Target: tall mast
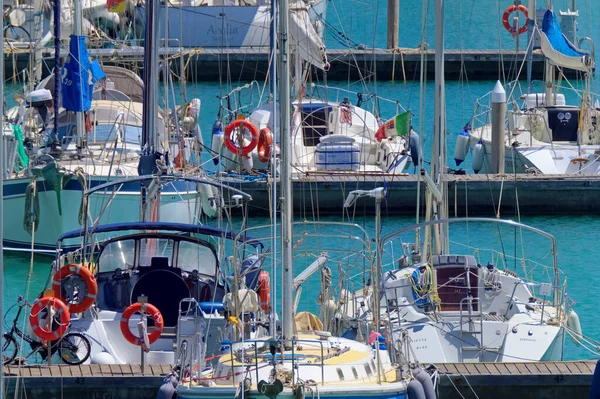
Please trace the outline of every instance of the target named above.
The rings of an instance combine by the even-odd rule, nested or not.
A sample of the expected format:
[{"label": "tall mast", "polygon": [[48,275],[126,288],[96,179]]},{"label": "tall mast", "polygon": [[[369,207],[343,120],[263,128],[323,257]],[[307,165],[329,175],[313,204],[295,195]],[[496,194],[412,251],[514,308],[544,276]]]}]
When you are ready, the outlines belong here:
[{"label": "tall mast", "polygon": [[[83,143],[84,131],[84,112],[75,112],[76,132],[76,142],[77,152],[80,156],[82,152]],[[75,36],[82,36],[83,17],[82,6],[82,1],[76,0],[74,2],[74,32]],[[78,69],[81,69],[81,60],[79,60],[80,64],[78,65]],[[56,131],[58,131],[58,123],[56,123]],[[83,84],[81,86],[83,89]]]},{"label": "tall mast", "polygon": [[[0,101],[0,132],[1,136],[0,145],[0,215],[0,331],[4,332],[4,277],[3,246],[3,192],[4,176],[5,172],[4,167],[5,162],[4,149],[5,144],[4,135],[4,101]],[[0,93],[5,93],[4,88],[4,62],[2,62],[2,67],[0,67]],[[3,370],[0,370],[0,399],[4,399],[4,379]],[[0,44],[0,60],[4,61],[4,46]],[[4,30],[0,28],[0,43],[4,44]],[[0,342],[0,358],[4,359],[3,354],[4,342]]]},{"label": "tall mast", "polygon": [[[444,4],[445,0],[435,0],[435,25],[436,29],[435,50],[435,70],[434,129],[433,152],[431,164],[431,173],[440,193],[442,194],[442,201],[436,200],[434,206],[434,211],[436,219],[443,219],[447,218],[447,183],[443,177],[446,166],[446,156],[447,152],[446,143],[446,115],[445,92],[444,65]],[[444,224],[440,224],[435,227],[436,235],[436,244],[435,253],[448,253],[447,230],[448,226]]]},{"label": "tall mast", "polygon": [[[270,127],[274,136],[278,130],[277,109],[277,70],[278,66],[277,59],[277,5],[275,0],[272,0],[271,5],[270,43],[271,70],[270,71],[270,91],[272,107],[272,115],[271,119],[272,123]],[[277,234],[277,215],[275,206],[272,213],[273,237],[273,265],[277,264]],[[272,294],[271,320],[269,334],[274,337],[276,333],[275,323],[274,323],[277,305],[276,301],[277,295],[277,288],[275,284]],[[272,204],[278,204],[278,195],[276,179],[273,179],[272,194]],[[272,176],[277,176],[278,170],[278,166],[275,160],[275,151],[272,151],[271,160]],[[273,274],[273,279],[277,282],[277,271],[274,267]]]},{"label": "tall mast", "polygon": [[536,14],[536,0],[529,0],[528,7],[528,18],[527,22],[528,30],[528,43],[532,43],[527,48],[527,84],[528,82],[527,90],[527,94],[531,93],[532,70],[533,54],[533,48],[532,37],[534,34],[534,29]]},{"label": "tall mast", "polygon": [[158,113],[157,97],[158,75],[158,41],[156,37],[158,33],[159,9],[159,5],[157,0],[149,0],[146,4],[146,17],[145,40],[144,65],[143,107],[142,124],[142,147],[147,147],[146,154],[150,154],[158,149],[157,130],[156,118]]},{"label": "tall mast", "polygon": [[288,0],[279,0],[279,29],[278,36],[280,47],[280,58],[279,62],[280,70],[279,95],[281,159],[281,175],[280,180],[282,199],[281,203],[282,257],[281,261],[282,267],[282,314],[283,340],[291,339],[293,335],[293,303],[292,299],[293,285],[292,244],[293,233],[292,216],[291,154],[290,119],[290,85],[289,62],[288,19],[289,19]]}]

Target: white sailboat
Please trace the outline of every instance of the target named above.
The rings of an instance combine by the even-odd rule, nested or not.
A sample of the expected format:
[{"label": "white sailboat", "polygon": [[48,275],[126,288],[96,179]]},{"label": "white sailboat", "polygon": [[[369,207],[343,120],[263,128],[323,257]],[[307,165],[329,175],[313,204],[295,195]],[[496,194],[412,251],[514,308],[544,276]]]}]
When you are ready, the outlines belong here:
[{"label": "white sailboat", "polygon": [[[509,107],[503,143],[505,147],[504,170],[511,173],[576,174],[600,174],[600,161],[597,153],[600,149],[600,132],[597,125],[599,113],[597,100],[593,99],[590,91],[595,63],[592,42],[592,52],[582,51],[563,34],[553,10],[549,5],[544,14],[541,30],[534,19],[535,11],[530,11],[529,17],[530,37],[539,37],[542,52],[546,59],[546,91],[541,93],[532,93],[528,84],[528,91],[518,98],[519,92],[509,97]],[[470,146],[473,156],[473,168],[476,172],[491,173],[492,133],[490,121],[491,105],[491,92],[478,100],[469,129],[457,139],[456,159],[458,164],[463,161]],[[563,68],[581,72],[584,82],[583,90],[575,93],[579,98],[579,104],[568,104],[560,87],[563,80]],[[536,10],[536,1],[532,0],[529,5],[530,10]],[[529,40],[530,49],[536,40]],[[518,90],[518,85],[514,84],[512,91]],[[558,82],[554,81],[558,70]],[[567,17],[571,18],[573,13],[567,13]],[[570,87],[564,87],[563,92]]]},{"label": "white sailboat", "polygon": [[[393,331],[393,347],[415,355],[421,362],[524,362],[562,359],[567,323],[575,325],[576,313],[567,313],[566,296],[566,280],[558,269],[555,237],[543,231],[520,223],[493,218],[448,218],[447,185],[445,178],[447,149],[446,144],[445,100],[443,58],[443,0],[436,7],[436,44],[435,121],[431,177],[427,177],[427,221],[391,232],[382,238],[378,250],[385,266],[382,276],[382,291],[379,307],[369,289],[358,292],[346,314],[359,320],[373,320],[373,314],[380,314]],[[481,226],[487,224],[494,227],[485,231]],[[460,223],[464,229],[453,230]]]}]

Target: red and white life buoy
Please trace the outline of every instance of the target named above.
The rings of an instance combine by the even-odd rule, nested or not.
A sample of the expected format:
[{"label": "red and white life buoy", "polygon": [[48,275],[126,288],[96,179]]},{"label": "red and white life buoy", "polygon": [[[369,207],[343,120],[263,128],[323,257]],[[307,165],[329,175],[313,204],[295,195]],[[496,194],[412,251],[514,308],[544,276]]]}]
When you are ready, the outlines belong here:
[{"label": "red and white life buoy", "polygon": [[502,18],[502,22],[505,28],[509,33],[513,34],[517,34],[519,35],[525,33],[527,30],[527,22],[521,26],[515,33],[515,30],[509,21],[510,15],[517,10],[521,12],[525,15],[526,19],[528,19],[528,9],[523,5],[510,5],[505,11]]},{"label": "red and white life buoy", "polygon": [[258,285],[257,289],[257,293],[259,298],[259,304],[262,310],[268,311],[270,307],[270,277],[268,271],[261,271],[259,275]]},{"label": "red and white life buoy", "polygon": [[[246,156],[257,146],[259,139],[259,133],[257,128],[250,122],[246,120],[238,119],[227,125],[224,134],[224,141],[227,148],[232,154]],[[248,129],[252,138],[250,143],[241,148],[234,142],[233,133],[237,129],[239,130],[239,134],[243,134],[244,129]]]},{"label": "red and white life buoy", "polygon": [[147,344],[149,345],[155,342],[161,336],[164,326],[163,318],[161,313],[154,305],[147,303],[142,304],[138,302],[129,306],[123,313],[120,323],[120,328],[123,335],[126,340],[131,343],[138,346],[142,345],[141,339],[132,333],[129,327],[129,321],[132,315],[138,312],[145,316],[151,317],[154,322],[154,327],[153,332],[149,335]]},{"label": "red and white life buoy", "polygon": [[[59,299],[54,297],[44,297],[35,301],[32,307],[30,314],[30,323],[34,334],[43,340],[52,341],[56,340],[63,336],[69,327],[70,321],[70,314],[67,305]],[[42,311],[48,306],[55,310],[57,315],[60,317],[59,325],[55,330],[42,326]],[[53,314],[47,314],[46,317],[50,320],[50,324],[52,324],[53,318]]]},{"label": "red and white life buoy", "polygon": [[268,162],[271,156],[272,148],[272,134],[269,128],[264,128],[260,130],[259,139],[257,147],[258,157],[261,162]]},{"label": "red and white life buoy", "polygon": [[54,296],[64,302],[66,302],[62,295],[61,288],[62,280],[67,277],[73,275],[77,275],[82,278],[86,285],[87,291],[86,297],[78,303],[73,303],[69,304],[69,309],[70,313],[80,313],[89,309],[95,301],[98,293],[98,286],[95,277],[89,269],[83,265],[79,264],[71,264],[63,266],[54,276],[52,285]]}]

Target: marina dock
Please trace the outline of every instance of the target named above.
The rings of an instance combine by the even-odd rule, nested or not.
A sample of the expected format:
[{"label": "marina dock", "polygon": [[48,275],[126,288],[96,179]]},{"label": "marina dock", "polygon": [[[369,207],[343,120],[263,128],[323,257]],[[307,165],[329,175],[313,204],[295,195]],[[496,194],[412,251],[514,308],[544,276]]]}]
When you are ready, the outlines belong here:
[{"label": "marina dock", "polygon": [[[513,217],[516,213],[517,205],[521,215],[588,215],[600,212],[600,175],[539,175],[528,174],[510,175],[466,174],[464,175],[447,175],[449,204],[449,216],[496,216],[499,207],[501,217]],[[377,187],[386,187],[388,191],[387,200],[382,205],[382,212],[386,215],[414,216],[416,211],[418,179],[417,175],[372,175],[359,177],[348,173],[306,175],[295,178],[293,184],[295,217],[309,216],[311,212],[315,214],[341,216],[343,211],[342,205],[351,190],[370,190]],[[270,193],[268,184],[263,181],[245,181],[232,179],[225,182],[252,195],[253,200],[250,205],[252,215],[262,214],[268,216]],[[363,198],[356,206],[356,214],[373,213],[375,202]],[[425,183],[421,178],[421,206],[424,206]]]},{"label": "marina dock", "polygon": [[[588,398],[596,361],[584,361],[523,363],[449,363],[437,365],[439,372],[439,397],[445,399],[474,398],[503,399],[507,397],[556,399],[567,397],[571,399]],[[17,398],[41,397],[60,397],[64,399],[78,398],[103,399],[154,399],[164,378],[171,370],[170,365],[146,365],[143,374],[140,365],[84,365],[76,366],[54,365],[34,365],[30,366],[4,366],[7,397],[13,397],[17,382],[19,387]]]},{"label": "marina dock", "polygon": [[[362,79],[375,75],[378,81],[405,81],[419,80],[421,64],[421,50],[414,48],[399,48],[394,50],[382,49],[327,49],[327,58],[331,66],[326,77],[332,80]],[[193,49],[163,48],[160,52],[174,57],[182,54],[189,63],[187,77],[188,81],[217,81],[220,77],[229,76],[236,80],[243,81],[264,79],[268,70],[268,48],[203,48]],[[445,52],[445,75],[447,79],[454,80],[465,77],[471,80],[496,80],[503,76],[514,77],[521,67],[526,55],[524,51],[517,52],[508,50],[447,50]],[[144,48],[140,47],[127,47],[119,49],[89,48],[90,55],[107,63],[121,65],[132,62],[141,67]],[[11,51],[5,48],[5,75],[8,79],[26,68],[31,51],[25,48]],[[533,52],[533,79],[542,79],[544,58],[539,49]],[[423,52],[428,78],[434,79],[434,50],[428,49]],[[53,50],[49,49],[44,53],[45,63],[49,68],[53,68],[54,59]],[[573,77],[575,71],[566,70],[567,77]],[[178,62],[174,62],[174,68],[178,69]]]}]

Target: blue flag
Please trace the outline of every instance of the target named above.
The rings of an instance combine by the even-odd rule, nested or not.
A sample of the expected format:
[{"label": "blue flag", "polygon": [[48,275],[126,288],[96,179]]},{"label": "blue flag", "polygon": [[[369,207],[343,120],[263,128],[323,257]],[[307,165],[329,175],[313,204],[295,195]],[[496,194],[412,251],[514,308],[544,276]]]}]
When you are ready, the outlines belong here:
[{"label": "blue flag", "polygon": [[97,61],[90,61],[90,57],[87,49],[85,45],[85,36],[79,36],[71,35],[69,50],[69,57],[62,70],[62,106],[67,110],[78,112],[90,110],[94,83],[106,76]]}]

